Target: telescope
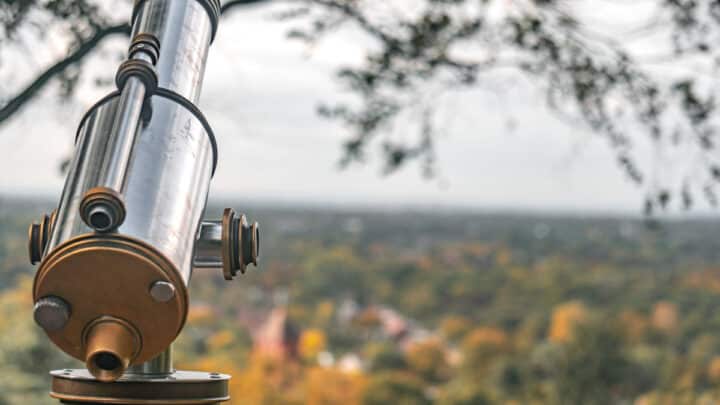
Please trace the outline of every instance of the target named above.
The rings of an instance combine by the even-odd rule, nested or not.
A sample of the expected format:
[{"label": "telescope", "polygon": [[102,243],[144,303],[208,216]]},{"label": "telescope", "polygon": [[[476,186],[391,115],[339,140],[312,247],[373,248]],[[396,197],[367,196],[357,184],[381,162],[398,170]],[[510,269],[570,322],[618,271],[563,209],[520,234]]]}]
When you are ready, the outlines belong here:
[{"label": "telescope", "polygon": [[218,162],[218,149],[211,127],[196,104],[200,95],[208,51],[217,31],[221,8],[219,0],[136,0],[133,7],[129,52],[115,74],[117,90],[98,101],[82,118],[77,131],[75,149],[59,204],[54,211],[29,227],[29,252],[31,263],[39,265],[33,283],[34,319],[58,348],[85,363],[86,369],[52,370],[51,396],[67,404],[215,404],[228,400],[228,375],[212,372],[175,371],[172,362],[171,346],[186,322],[189,302],[189,283],[194,269],[205,268],[221,270],[228,281],[259,260],[259,227],[231,209],[225,209],[222,219],[203,220],[210,184]]}]

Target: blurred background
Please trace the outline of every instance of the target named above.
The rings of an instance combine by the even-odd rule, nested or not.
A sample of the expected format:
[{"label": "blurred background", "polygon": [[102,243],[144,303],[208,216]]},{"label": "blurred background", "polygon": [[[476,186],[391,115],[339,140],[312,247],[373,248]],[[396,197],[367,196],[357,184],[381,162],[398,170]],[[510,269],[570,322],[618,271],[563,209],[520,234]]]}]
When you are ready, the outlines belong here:
[{"label": "blurred background", "polygon": [[[714,95],[720,52],[720,11],[713,1],[506,1],[357,0],[229,1],[209,57],[200,107],[213,126],[221,149],[207,215],[216,218],[229,206],[260,222],[263,230],[262,263],[229,285],[219,273],[195,272],[191,290],[192,304],[187,326],[175,346],[178,367],[232,373],[231,393],[236,404],[709,404],[720,403],[720,255],[716,187],[720,176]],[[112,78],[128,44],[123,29],[132,8],[131,1],[0,1],[0,365],[0,404],[50,404],[48,370],[80,366],[53,347],[32,320],[32,268],[27,261],[27,225],[58,203],[77,125],[87,108],[113,88]]]}]

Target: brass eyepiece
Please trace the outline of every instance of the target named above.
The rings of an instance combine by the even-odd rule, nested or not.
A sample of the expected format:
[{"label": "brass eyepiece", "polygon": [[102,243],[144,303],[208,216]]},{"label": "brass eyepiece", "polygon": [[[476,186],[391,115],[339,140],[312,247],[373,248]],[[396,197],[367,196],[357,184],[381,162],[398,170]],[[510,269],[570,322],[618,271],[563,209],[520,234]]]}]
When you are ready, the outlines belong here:
[{"label": "brass eyepiece", "polygon": [[40,222],[31,224],[28,231],[28,251],[31,264],[35,265],[41,261],[50,237],[56,214],[54,210],[51,215],[43,215]]},{"label": "brass eyepiece", "polygon": [[140,349],[140,339],[138,334],[131,325],[119,319],[111,317],[102,317],[89,325],[86,334],[86,366],[90,373],[98,380],[104,382],[111,382],[120,378],[128,367]]},{"label": "brass eyepiece", "polygon": [[86,192],[79,206],[81,217],[85,223],[96,231],[103,233],[113,231],[123,223],[126,215],[125,208],[122,198],[118,193],[111,189],[104,187],[96,187]]},{"label": "brass eyepiece", "polygon": [[221,242],[223,271],[226,280],[232,280],[236,275],[238,270],[243,274],[249,264],[253,264],[257,266],[259,255],[259,226],[257,222],[249,224],[245,215],[237,215],[235,211],[230,208],[226,208],[222,220],[222,238]]}]

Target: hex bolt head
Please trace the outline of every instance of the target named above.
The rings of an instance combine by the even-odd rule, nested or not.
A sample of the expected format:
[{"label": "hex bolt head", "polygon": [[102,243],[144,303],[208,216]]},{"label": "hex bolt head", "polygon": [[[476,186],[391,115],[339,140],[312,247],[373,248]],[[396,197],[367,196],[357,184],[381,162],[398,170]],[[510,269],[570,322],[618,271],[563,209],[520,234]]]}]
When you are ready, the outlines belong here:
[{"label": "hex bolt head", "polygon": [[71,314],[70,307],[65,301],[58,297],[52,296],[44,297],[37,301],[34,307],[33,315],[36,323],[45,330],[50,332],[62,329],[68,322]]},{"label": "hex bolt head", "polygon": [[173,284],[165,281],[156,281],[150,288],[150,294],[154,301],[162,303],[167,302],[174,298],[176,290]]}]

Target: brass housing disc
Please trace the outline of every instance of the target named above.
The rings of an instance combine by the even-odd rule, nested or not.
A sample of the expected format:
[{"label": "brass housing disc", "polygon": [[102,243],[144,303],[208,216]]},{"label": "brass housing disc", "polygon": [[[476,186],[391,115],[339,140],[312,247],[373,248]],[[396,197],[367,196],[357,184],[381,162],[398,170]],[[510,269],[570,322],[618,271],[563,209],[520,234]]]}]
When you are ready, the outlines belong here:
[{"label": "brass housing disc", "polygon": [[[84,361],[86,353],[85,335],[87,326],[100,317],[109,316],[121,319],[133,326],[139,333],[141,346],[130,365],[146,362],[167,348],[181,331],[186,319],[188,303],[188,293],[179,273],[171,263],[153,249],[141,242],[118,234],[106,236],[90,234],[77,237],[57,247],[43,261],[35,277],[33,292],[35,302],[42,297],[51,296],[60,297],[70,305],[71,315],[66,325],[60,330],[46,332],[53,342],[71,356]],[[173,298],[166,302],[156,302],[149,292],[150,286],[159,280],[174,284],[176,292]]]},{"label": "brass housing disc", "polygon": [[85,370],[58,370],[52,372],[52,387],[50,396],[65,403],[76,404],[107,404],[130,405],[142,404],[153,405],[198,405],[217,404],[229,400],[228,383],[231,376],[215,373],[178,371],[166,377],[146,379],[134,377],[124,377],[112,383],[103,383],[96,380]]}]

